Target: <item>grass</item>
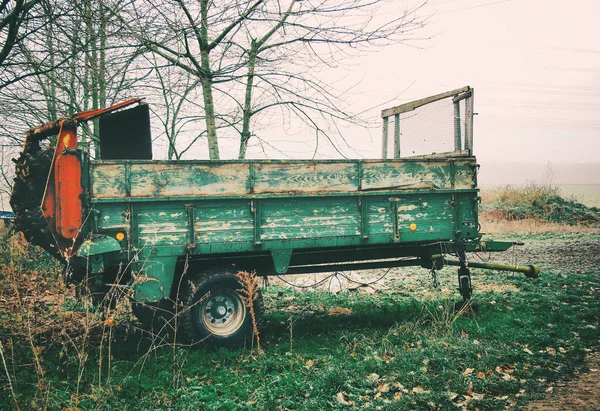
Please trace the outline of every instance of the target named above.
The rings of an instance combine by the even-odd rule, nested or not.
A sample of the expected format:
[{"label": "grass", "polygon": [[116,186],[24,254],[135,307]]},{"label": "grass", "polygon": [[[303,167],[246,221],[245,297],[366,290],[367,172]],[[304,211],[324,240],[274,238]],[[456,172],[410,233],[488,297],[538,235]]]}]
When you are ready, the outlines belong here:
[{"label": "grass", "polygon": [[597,350],[600,337],[600,282],[597,271],[600,236],[599,232],[527,234],[510,237],[529,243],[522,257],[542,265],[543,277],[534,280],[515,274],[474,273],[474,313],[456,311],[455,270],[448,268],[441,271],[441,290],[433,290],[427,271],[398,270],[391,273],[384,289],[375,293],[310,291],[300,292],[274,284],[263,291],[266,311],[260,331],[262,356],[249,348],[240,350],[208,349],[190,350],[167,345],[158,347],[130,315],[126,298],[115,305],[98,307],[74,298],[86,290],[66,289],[60,283],[61,268],[17,237],[0,230],[2,251],[0,267],[0,334],[5,362],[0,373],[0,403],[11,409],[125,410],[130,409],[216,410],[341,409],[497,409],[512,408],[546,395],[547,388],[584,370],[587,352]]}]

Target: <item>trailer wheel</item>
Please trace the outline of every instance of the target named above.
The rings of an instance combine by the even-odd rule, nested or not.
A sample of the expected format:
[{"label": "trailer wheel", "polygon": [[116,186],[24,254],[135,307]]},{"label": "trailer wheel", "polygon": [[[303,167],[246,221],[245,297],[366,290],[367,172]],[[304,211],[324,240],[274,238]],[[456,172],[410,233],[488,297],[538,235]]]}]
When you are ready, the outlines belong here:
[{"label": "trailer wheel", "polygon": [[[180,332],[185,341],[191,344],[203,342],[213,345],[226,347],[241,346],[250,341],[253,330],[252,320],[247,300],[241,292],[241,285],[234,270],[230,268],[222,268],[209,271],[190,278],[183,288],[181,297],[184,305],[181,316],[180,325]],[[254,311],[257,322],[261,315],[262,309],[262,296],[260,290],[254,299]]]},{"label": "trailer wheel", "polygon": [[470,275],[470,270],[465,267],[461,267],[458,271],[459,290],[464,302],[466,302],[471,299],[472,291],[472,285]]}]

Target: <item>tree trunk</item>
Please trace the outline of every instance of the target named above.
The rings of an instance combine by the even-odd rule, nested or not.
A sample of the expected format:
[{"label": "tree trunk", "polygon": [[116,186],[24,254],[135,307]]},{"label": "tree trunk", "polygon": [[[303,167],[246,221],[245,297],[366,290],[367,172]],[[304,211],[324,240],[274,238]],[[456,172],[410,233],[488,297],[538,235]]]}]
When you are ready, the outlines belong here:
[{"label": "tree trunk", "polygon": [[212,160],[217,160],[220,158],[217,138],[216,128],[215,109],[213,100],[212,79],[210,72],[208,51],[201,51],[201,61],[203,70],[206,70],[202,74],[201,80],[204,103],[205,119],[207,134],[209,154],[209,158]]},{"label": "tree trunk", "polygon": [[250,127],[250,121],[252,114],[252,94],[257,51],[256,48],[256,43],[253,39],[249,55],[247,80],[243,111],[243,122],[240,140],[240,143],[238,159],[245,159],[248,143],[251,136]]},{"label": "tree trunk", "polygon": [[220,159],[216,129],[216,118],[213,98],[212,81],[212,72],[210,66],[209,54],[210,50],[208,47],[209,42],[208,35],[207,21],[208,17],[208,0],[201,0],[201,14],[202,16],[200,28],[201,40],[200,48],[201,62],[201,69],[200,78],[202,86],[204,105],[209,155],[210,160],[216,160]]}]

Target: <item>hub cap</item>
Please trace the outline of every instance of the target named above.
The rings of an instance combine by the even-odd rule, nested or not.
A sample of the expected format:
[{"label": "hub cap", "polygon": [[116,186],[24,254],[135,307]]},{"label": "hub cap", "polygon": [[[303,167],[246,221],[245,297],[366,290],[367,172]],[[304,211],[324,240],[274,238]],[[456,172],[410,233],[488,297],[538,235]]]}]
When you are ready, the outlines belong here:
[{"label": "hub cap", "polygon": [[245,320],[246,312],[244,304],[241,298],[235,291],[227,290],[215,290],[210,293],[209,297],[204,300],[200,308],[200,319],[203,325],[211,334],[221,336],[227,336],[232,334],[240,328]]}]

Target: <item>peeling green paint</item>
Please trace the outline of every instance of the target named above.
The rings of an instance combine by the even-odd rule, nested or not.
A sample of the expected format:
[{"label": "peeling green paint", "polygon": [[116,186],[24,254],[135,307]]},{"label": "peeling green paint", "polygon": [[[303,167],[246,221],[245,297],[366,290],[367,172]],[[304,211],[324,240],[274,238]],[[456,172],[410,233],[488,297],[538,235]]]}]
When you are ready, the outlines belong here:
[{"label": "peeling green paint", "polygon": [[91,172],[93,182],[91,190],[95,229],[99,234],[123,230],[129,240],[112,247],[128,258],[138,253],[139,260],[134,263],[136,298],[151,302],[169,296],[178,259],[182,257],[232,255],[237,253],[271,255],[276,272],[285,274],[295,251],[305,249],[334,249],[338,247],[376,246],[427,243],[453,240],[458,230],[463,238],[477,239],[477,190],[474,157],[458,157],[449,159],[304,161],[117,161],[92,162]]}]

